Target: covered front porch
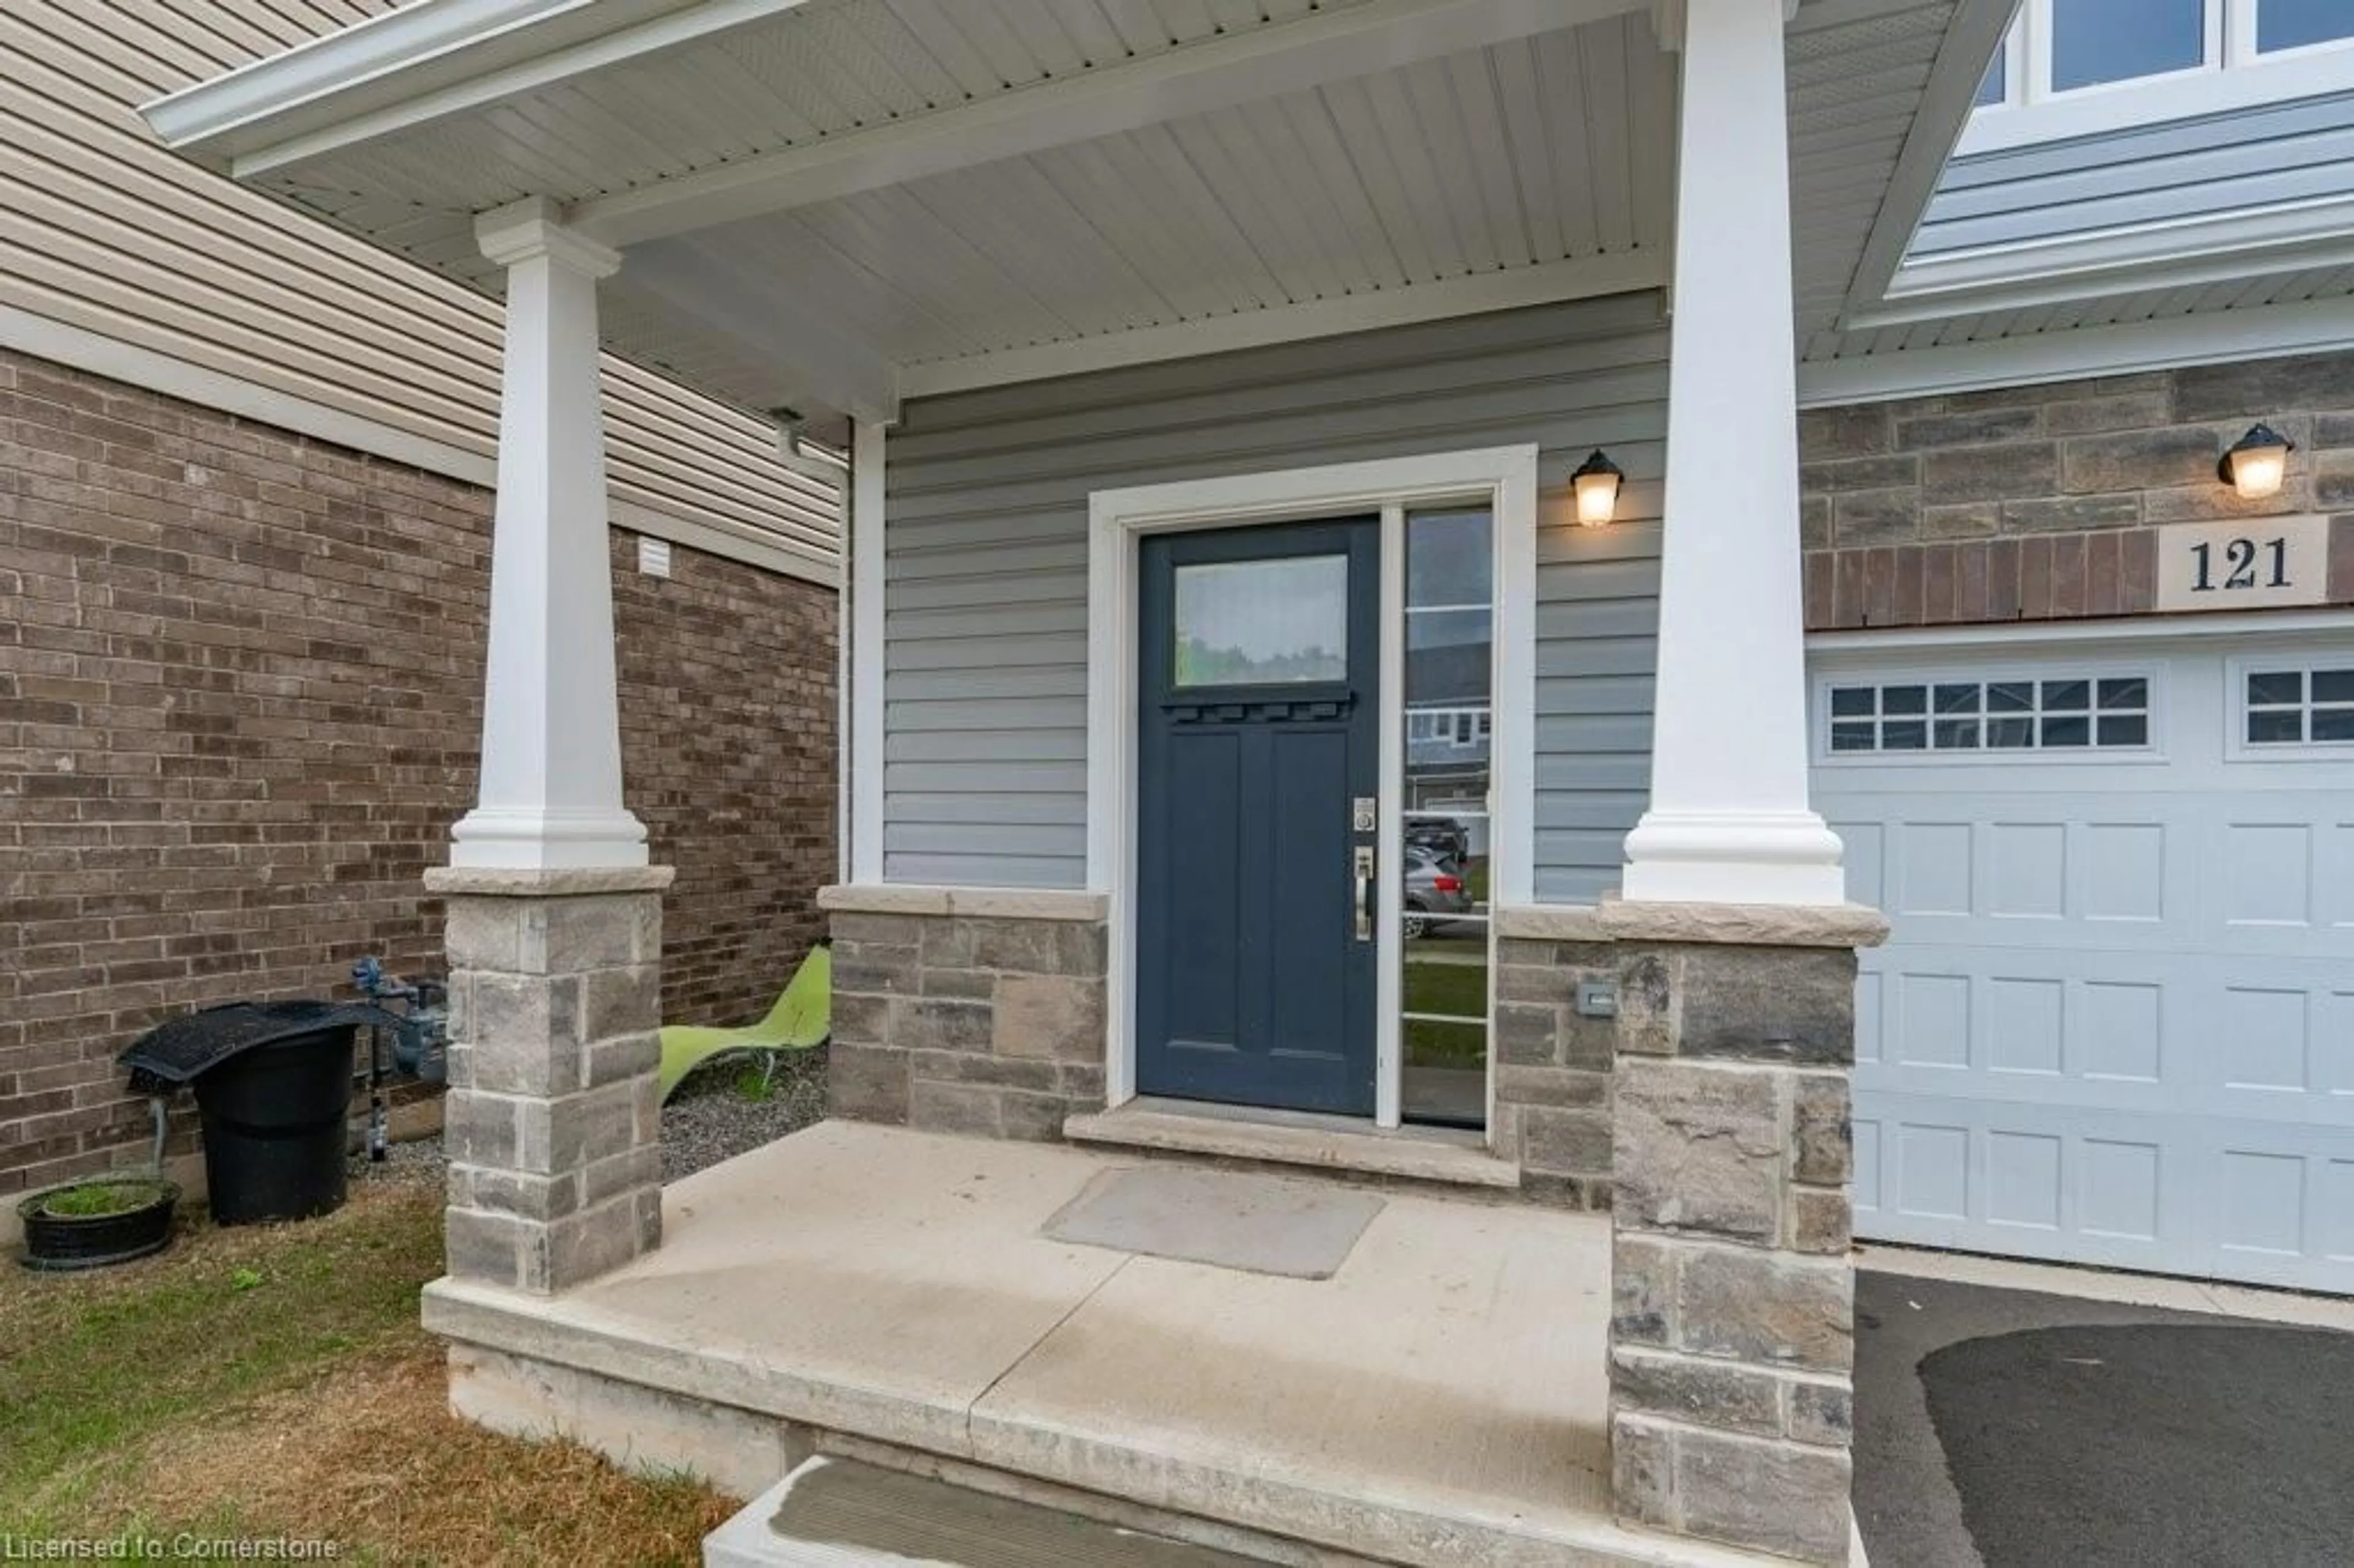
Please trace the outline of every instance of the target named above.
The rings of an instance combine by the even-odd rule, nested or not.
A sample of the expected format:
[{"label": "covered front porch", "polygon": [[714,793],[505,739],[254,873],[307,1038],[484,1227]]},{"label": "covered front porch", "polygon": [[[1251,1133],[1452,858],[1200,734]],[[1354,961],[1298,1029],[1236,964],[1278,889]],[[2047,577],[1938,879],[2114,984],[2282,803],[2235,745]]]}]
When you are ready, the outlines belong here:
[{"label": "covered front porch", "polygon": [[[1808,803],[1794,344],[1882,286],[1942,162],[2009,6],[1975,0],[426,0],[150,110],[176,145],[505,299],[509,323],[480,799],[440,872],[451,967],[450,1277],[428,1294],[461,1410],[763,1485],[826,1444],[1290,1563],[1507,1563],[1849,1559],[1849,1070],[1856,950],[1885,928],[1846,900],[1840,842]],[[844,764],[832,1093],[834,1123],[665,1192],[652,1157],[663,885],[620,790],[597,355],[601,342],[776,418],[790,450],[845,485]],[[1303,1181],[1377,1207],[1323,1278],[1047,1234],[1091,1182],[1167,1159],[1244,1162],[1272,1201]]]},{"label": "covered front porch", "polygon": [[[551,1299],[454,1277],[428,1288],[426,1323],[453,1340],[452,1395],[460,1413],[509,1430],[565,1430],[626,1460],[691,1466],[748,1496],[815,1451],[917,1467],[1142,1528],[1303,1563],[1329,1552],[1413,1564],[1734,1562],[1613,1523],[1608,1477],[1607,1381],[1598,1349],[1609,1312],[1608,1221],[1425,1187],[1336,1189],[1371,1213],[1325,1277],[1289,1276],[1053,1238],[1049,1225],[1107,1175],[1182,1170],[1092,1151],[830,1121],[669,1188],[662,1249]],[[1321,1183],[1219,1172],[1260,1200],[1315,1199]],[[1183,1245],[1182,1226],[1138,1227],[1140,1245]],[[1276,1225],[1313,1243],[1317,1216],[1292,1213]],[[1335,1261],[1311,1245],[1299,1258],[1311,1276]],[[1260,1267],[1287,1266],[1280,1245]]]}]

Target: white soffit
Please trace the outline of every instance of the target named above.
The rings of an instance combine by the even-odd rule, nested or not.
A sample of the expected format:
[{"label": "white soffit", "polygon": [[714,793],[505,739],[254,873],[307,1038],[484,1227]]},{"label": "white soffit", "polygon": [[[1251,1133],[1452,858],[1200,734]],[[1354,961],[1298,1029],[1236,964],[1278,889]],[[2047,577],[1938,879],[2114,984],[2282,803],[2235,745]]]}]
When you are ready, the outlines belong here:
[{"label": "white soffit", "polygon": [[[247,165],[252,183],[489,292],[502,281],[473,249],[471,214],[530,194],[555,196],[633,244],[608,294],[607,330],[618,347],[741,405],[884,414],[898,389],[933,390],[1567,297],[1657,286],[1668,278],[1675,69],[1641,0],[712,0],[702,5],[504,0],[519,21],[484,74],[439,57],[409,66],[433,91],[405,104],[377,81],[358,122],[338,127],[313,103],[269,118],[259,81],[242,82],[249,114],[191,150]],[[2002,0],[1815,0],[1791,29],[1792,126],[1801,321],[1829,326],[1873,238],[1894,221],[1890,188],[1923,160],[1921,108],[1957,13]],[[186,95],[152,111],[166,126],[231,121],[239,105]],[[673,235],[680,214],[726,213],[752,187],[792,205]],[[499,0],[423,0],[395,16],[422,33],[433,13],[498,7]],[[536,61],[514,39],[543,26],[562,46]],[[970,147],[925,131],[973,125]],[[632,55],[624,36],[673,40]],[[966,165],[976,148],[1025,149]]]}]

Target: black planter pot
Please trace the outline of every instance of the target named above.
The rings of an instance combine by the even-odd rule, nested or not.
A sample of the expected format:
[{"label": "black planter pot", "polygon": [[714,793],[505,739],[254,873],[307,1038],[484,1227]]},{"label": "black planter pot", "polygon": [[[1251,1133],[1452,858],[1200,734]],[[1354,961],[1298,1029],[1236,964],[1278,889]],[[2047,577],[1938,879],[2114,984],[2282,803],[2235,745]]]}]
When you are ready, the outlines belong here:
[{"label": "black planter pot", "polygon": [[24,1266],[39,1271],[69,1271],[100,1267],[151,1255],[168,1245],[180,1191],[175,1183],[139,1177],[123,1177],[120,1181],[156,1188],[153,1200],[140,1206],[101,1215],[62,1215],[46,1212],[45,1203],[55,1192],[93,1184],[94,1179],[65,1183],[29,1195],[16,1204],[24,1233]]}]

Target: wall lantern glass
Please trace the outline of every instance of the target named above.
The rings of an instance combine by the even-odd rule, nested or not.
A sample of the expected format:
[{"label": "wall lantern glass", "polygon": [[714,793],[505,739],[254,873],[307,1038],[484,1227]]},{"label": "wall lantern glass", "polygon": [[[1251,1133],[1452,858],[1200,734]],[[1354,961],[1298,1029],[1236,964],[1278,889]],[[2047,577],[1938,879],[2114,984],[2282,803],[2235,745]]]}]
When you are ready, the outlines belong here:
[{"label": "wall lantern glass", "polygon": [[1609,524],[1614,518],[1616,503],[1624,474],[1598,448],[1571,476],[1575,496],[1577,520],[1581,526],[1596,527]]},{"label": "wall lantern glass", "polygon": [[2295,445],[2268,426],[2259,423],[2224,453],[2219,464],[2219,476],[2232,486],[2240,499],[2253,501],[2273,496],[2281,490],[2285,482],[2288,455]]}]

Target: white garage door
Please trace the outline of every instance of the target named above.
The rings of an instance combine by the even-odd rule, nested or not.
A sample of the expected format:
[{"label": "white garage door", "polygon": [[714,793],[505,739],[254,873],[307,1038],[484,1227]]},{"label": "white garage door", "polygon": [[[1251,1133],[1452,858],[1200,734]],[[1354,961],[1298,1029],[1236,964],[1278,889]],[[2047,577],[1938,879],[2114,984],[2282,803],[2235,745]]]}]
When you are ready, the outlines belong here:
[{"label": "white garage door", "polygon": [[2354,622],[2300,637],[2040,642],[2017,633],[1987,649],[1840,650],[1814,662],[1817,801],[1848,843],[1851,895],[1890,913],[1893,938],[1862,962],[1856,1082],[1857,1231],[1868,1238],[2354,1293]]}]

